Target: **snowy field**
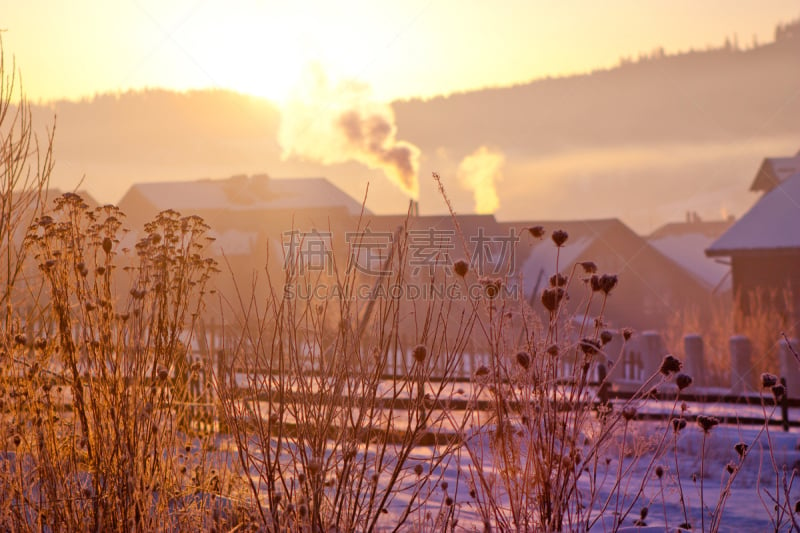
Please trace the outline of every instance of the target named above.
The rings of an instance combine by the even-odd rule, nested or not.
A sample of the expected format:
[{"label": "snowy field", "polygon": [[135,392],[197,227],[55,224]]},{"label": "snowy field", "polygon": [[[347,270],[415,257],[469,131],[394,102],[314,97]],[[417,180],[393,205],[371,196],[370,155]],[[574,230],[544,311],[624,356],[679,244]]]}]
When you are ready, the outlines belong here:
[{"label": "snowy field", "polygon": [[[637,454],[636,447],[664,429],[662,425],[641,422],[634,424],[621,467],[625,473],[623,484],[630,496],[617,502],[614,497],[603,518],[593,525],[590,531],[613,531],[614,509],[633,507],[622,525],[640,530],[634,523],[639,518],[642,507],[649,508],[644,522],[655,531],[673,530],[685,520],[679,496],[678,476],[682,485],[688,519],[695,531],[701,530],[700,477],[703,477],[704,506],[708,515],[715,509],[730,476],[726,468],[729,463],[736,462],[738,457],[734,447],[739,441],[751,444],[751,450],[738,471],[730,488],[730,495],[723,510],[720,531],[773,531],[777,529],[774,497],[780,501],[785,498],[783,473],[785,468],[791,509],[800,497],[800,483],[791,484],[793,468],[800,468],[800,433],[770,431],[769,436],[755,428],[720,426],[711,431],[705,442],[705,462],[701,466],[702,431],[694,425],[687,426],[677,438],[677,448],[672,442],[671,429],[668,439],[670,443],[659,457],[647,452]],[[483,531],[482,521],[470,497],[468,483],[470,462],[465,456],[460,461],[456,457],[444,470],[442,480],[448,483],[448,494],[455,502],[454,516],[458,521],[456,529],[466,531]],[[618,455],[609,455],[610,461],[599,473],[605,480],[599,492],[603,497],[612,489],[619,466]],[[444,496],[431,498],[427,508],[420,512],[423,519],[429,512],[434,519],[442,510]],[[635,504],[631,497],[643,482],[645,486],[643,496]],[[788,517],[783,516],[780,531],[792,531]],[[654,471],[653,465],[662,467],[664,472],[660,480]],[[579,485],[588,494],[588,481],[584,479]],[[484,470],[491,469],[493,465],[484,465]],[[711,520],[707,514],[706,530]],[[776,476],[775,465],[781,474]]]},{"label": "snowy field", "polygon": [[[727,500],[721,512],[720,531],[793,531],[789,516],[775,512],[776,502],[786,509],[793,509],[800,498],[800,484],[794,480],[793,469],[800,468],[800,432],[729,425],[715,426],[703,439],[703,432],[695,423],[690,423],[676,435],[664,422],[637,422],[633,421],[623,437],[622,430],[598,459],[596,500],[593,506],[592,532],[614,531],[614,516],[618,513],[626,514],[619,531],[654,531],[675,530],[688,519],[693,531],[701,531],[702,512],[705,508],[705,531],[710,530],[711,516],[727,491]],[[475,503],[471,481],[475,466],[462,447],[433,469],[430,483],[423,486],[401,531],[485,531],[483,520]],[[406,491],[400,491],[389,504],[387,513],[379,523],[382,530],[393,530],[396,522],[414,492],[415,482],[413,476],[403,481]],[[437,451],[432,447],[417,447],[407,463],[412,468],[419,463],[427,473]],[[236,462],[235,447],[226,436],[218,436],[220,460]],[[489,432],[473,430],[469,441],[475,450],[491,446]],[[577,486],[588,499],[590,473],[584,472]],[[748,445],[748,452],[741,464],[735,446],[742,442]],[[495,465],[485,461],[482,466],[484,474],[490,477],[497,473]],[[614,490],[618,472],[623,472],[619,498]],[[637,525],[644,507],[648,509],[646,517]],[[644,487],[639,498],[633,499],[640,487]],[[290,453],[285,454],[284,461],[291,461]],[[584,529],[574,525],[566,530]],[[701,507],[701,483],[703,492],[703,502]]]}]

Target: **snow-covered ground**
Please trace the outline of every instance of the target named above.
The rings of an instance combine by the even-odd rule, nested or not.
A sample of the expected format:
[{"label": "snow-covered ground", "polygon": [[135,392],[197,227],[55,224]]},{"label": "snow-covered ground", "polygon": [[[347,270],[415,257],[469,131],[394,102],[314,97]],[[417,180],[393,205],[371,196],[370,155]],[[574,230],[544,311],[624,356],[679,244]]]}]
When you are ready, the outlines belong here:
[{"label": "snow-covered ground", "polygon": [[[711,517],[731,477],[730,465],[736,470],[721,517],[720,531],[792,531],[791,521],[785,513],[776,521],[775,501],[787,509],[793,509],[800,496],[800,482],[794,482],[793,469],[800,468],[800,432],[746,426],[718,425],[705,436],[696,424],[690,423],[676,435],[663,422],[633,421],[624,438],[626,445],[620,449],[623,434],[599,456],[597,477],[600,481],[594,508],[597,512],[610,493],[614,492],[603,514],[592,525],[592,532],[614,531],[613,523],[616,510],[630,509],[621,529],[646,530],[634,525],[643,507],[649,508],[644,523],[653,531],[674,530],[687,519],[695,531],[701,531],[701,511],[705,509],[705,529],[710,531]],[[411,513],[402,531],[441,531],[443,517],[448,514],[447,498],[452,499],[452,517],[457,520],[455,531],[484,531],[483,520],[471,494],[470,480],[476,467],[463,449],[450,455],[446,461],[433,469],[432,482],[422,488],[421,495],[426,497],[426,503]],[[414,477],[409,475],[401,485],[409,489],[396,494],[380,524],[390,528],[413,495]],[[427,473],[437,450],[432,447],[418,447],[408,461],[409,469],[420,463]],[[589,498],[589,473],[584,473],[579,482],[579,489]],[[620,468],[624,471],[619,500],[614,491],[616,475]],[[741,464],[735,446],[743,441],[749,450]],[[496,473],[497,465],[483,461],[483,474],[490,476]],[[473,430],[473,438],[482,439],[487,450],[488,433]],[[644,487],[641,496],[633,502],[640,485]],[[655,473],[658,466],[663,472],[661,478]],[[679,498],[683,494],[686,514]],[[701,507],[701,478],[704,498]]]},{"label": "snow-covered ground", "polygon": [[[623,496],[618,503],[614,495],[603,517],[594,524],[591,531],[613,531],[614,510],[629,508],[640,485],[645,484],[643,494],[633,506],[622,526],[633,528],[643,506],[648,508],[646,524],[657,531],[674,530],[685,521],[678,483],[679,476],[689,521],[695,531],[701,530],[701,508],[706,510],[705,527],[709,529],[713,513],[731,475],[727,470],[728,464],[738,464],[738,455],[734,447],[739,441],[748,444],[750,450],[738,470],[730,487],[730,493],[721,515],[721,531],[776,531],[775,497],[781,504],[789,493],[788,508],[793,509],[800,496],[800,483],[793,482],[792,469],[800,467],[800,433],[770,430],[769,434],[752,427],[718,426],[707,435],[704,444],[702,430],[691,423],[681,431],[676,441],[671,429],[667,432],[666,445],[658,457],[651,452],[642,452],[641,442],[658,440],[664,430],[664,423],[638,422],[632,424],[623,461]],[[469,494],[470,459],[463,455],[445,468],[442,480],[448,483],[448,494],[455,502],[455,516],[458,520],[458,530],[483,532],[483,522]],[[599,479],[608,474],[599,490],[601,504],[612,489],[619,466],[618,453],[612,453],[608,463],[600,461]],[[422,516],[430,512],[434,518],[440,511],[444,495],[429,500],[429,509],[421,511]],[[783,514],[780,531],[792,531],[790,519]],[[582,492],[589,493],[588,473],[579,484]],[[664,469],[660,479],[655,472],[657,465]],[[702,508],[700,497],[701,475],[704,495]]]}]

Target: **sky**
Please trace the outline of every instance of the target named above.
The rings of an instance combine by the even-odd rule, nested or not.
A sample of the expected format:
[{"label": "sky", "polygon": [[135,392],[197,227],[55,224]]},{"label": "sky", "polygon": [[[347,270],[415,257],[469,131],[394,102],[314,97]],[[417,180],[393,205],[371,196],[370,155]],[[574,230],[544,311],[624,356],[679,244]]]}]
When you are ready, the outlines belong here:
[{"label": "sky", "polygon": [[310,68],[320,69],[334,80],[354,80],[368,87],[377,101],[441,95],[490,86],[504,86],[547,76],[558,76],[614,66],[621,57],[632,56],[663,46],[667,53],[721,44],[728,37],[743,46],[771,40],[776,23],[800,16],[798,0],[651,0],[564,1],[408,0],[396,3],[352,0],[275,2],[262,0],[119,0],[112,2],[105,0],[0,0],[0,29],[6,53],[14,56],[22,70],[25,92],[35,101],[85,98],[100,93],[155,87],[183,90],[195,88],[224,88],[266,97],[280,103],[290,98]]}]

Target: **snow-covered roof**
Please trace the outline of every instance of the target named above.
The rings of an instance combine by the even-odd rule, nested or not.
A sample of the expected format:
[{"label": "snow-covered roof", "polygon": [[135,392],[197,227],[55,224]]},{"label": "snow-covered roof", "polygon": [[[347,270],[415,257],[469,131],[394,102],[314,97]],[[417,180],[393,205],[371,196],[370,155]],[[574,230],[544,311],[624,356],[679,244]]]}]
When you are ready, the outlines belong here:
[{"label": "snow-covered roof", "polygon": [[755,191],[763,191],[767,192],[790,176],[800,172],[800,151],[797,156],[785,157],[772,157],[764,159],[751,185],[750,190]]},{"label": "snow-covered roof", "polygon": [[707,256],[727,256],[742,252],[755,251],[800,249],[800,172],[788,177],[768,192],[742,217],[706,250]]},{"label": "snow-covered roof", "polygon": [[584,259],[582,255],[594,240],[586,235],[573,239],[569,239],[560,250],[548,239],[542,241],[533,248],[522,263],[518,272],[522,276],[523,290],[526,297],[530,298],[533,292],[547,286],[549,278],[556,273],[556,256],[558,251],[558,270],[563,273],[568,270],[577,260]]},{"label": "snow-covered roof", "polygon": [[125,197],[140,195],[158,210],[173,209],[180,212],[194,212],[204,210],[248,211],[257,210],[278,210],[343,207],[351,214],[358,215],[361,211],[361,202],[357,201],[335,186],[325,178],[290,178],[274,179],[264,175],[247,176],[241,175],[226,179],[143,183],[134,184]]},{"label": "snow-covered roof", "polygon": [[733,217],[726,220],[705,221],[697,219],[681,222],[668,223],[658,228],[646,238],[649,244],[666,257],[676,263],[692,275],[706,287],[720,291],[728,291],[732,285],[729,265],[722,264],[716,259],[707,257],[704,252],[717,238],[733,225]]},{"label": "snow-covered roof", "polygon": [[714,238],[700,232],[695,233],[684,233],[680,235],[672,235],[653,238],[648,239],[649,244],[665,256],[679,265],[694,276],[709,289],[715,289],[719,291],[728,291],[731,287],[730,266],[718,262],[714,259],[706,256],[704,252],[713,242]]},{"label": "snow-covered roof", "polygon": [[733,225],[735,220],[732,216],[724,220],[692,220],[685,222],[673,222],[667,223],[659,227],[645,238],[649,241],[666,237],[671,237],[695,234],[703,235],[712,240],[720,236],[729,228]]}]

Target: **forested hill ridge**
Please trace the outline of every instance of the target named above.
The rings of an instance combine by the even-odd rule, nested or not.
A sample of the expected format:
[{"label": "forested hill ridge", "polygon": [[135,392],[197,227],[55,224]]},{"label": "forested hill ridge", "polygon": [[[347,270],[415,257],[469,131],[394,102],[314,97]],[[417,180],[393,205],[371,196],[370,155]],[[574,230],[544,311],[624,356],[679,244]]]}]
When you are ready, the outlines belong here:
[{"label": "forested hill ridge", "polygon": [[704,142],[773,134],[797,134],[800,127],[800,20],[776,27],[775,42],[741,48],[730,41],[718,48],[667,55],[661,49],[635,60],[621,60],[619,66],[583,75],[536,80],[523,85],[485,89],[425,100],[398,101],[393,104],[401,134],[425,150],[444,145],[456,150],[471,151],[476,143],[491,144],[510,152],[530,154],[545,153],[582,146],[600,147],[625,143]]}]

